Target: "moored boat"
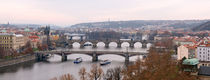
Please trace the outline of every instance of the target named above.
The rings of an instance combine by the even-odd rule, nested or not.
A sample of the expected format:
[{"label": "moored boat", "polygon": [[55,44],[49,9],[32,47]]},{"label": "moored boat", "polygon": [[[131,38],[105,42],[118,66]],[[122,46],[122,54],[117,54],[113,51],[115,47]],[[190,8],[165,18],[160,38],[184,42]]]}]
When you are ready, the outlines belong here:
[{"label": "moored boat", "polygon": [[75,64],[81,63],[82,62],[82,58],[80,56],[78,59],[77,57],[74,61]]},{"label": "moored boat", "polygon": [[92,44],[86,43],[88,44],[84,44],[84,46],[92,46]]},{"label": "moored boat", "polygon": [[112,62],[108,60],[104,60],[100,62],[100,65],[106,65],[111,63]]}]

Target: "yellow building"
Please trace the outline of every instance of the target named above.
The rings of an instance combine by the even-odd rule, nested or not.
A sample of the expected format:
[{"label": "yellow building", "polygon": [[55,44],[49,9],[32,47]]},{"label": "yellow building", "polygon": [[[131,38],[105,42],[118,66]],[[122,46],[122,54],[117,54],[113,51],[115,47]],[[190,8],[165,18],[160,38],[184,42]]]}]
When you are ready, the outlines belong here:
[{"label": "yellow building", "polygon": [[19,35],[13,34],[4,33],[0,33],[0,47],[4,48],[5,49],[12,49],[16,50],[20,48],[25,45],[26,41],[24,36],[20,34]]}]

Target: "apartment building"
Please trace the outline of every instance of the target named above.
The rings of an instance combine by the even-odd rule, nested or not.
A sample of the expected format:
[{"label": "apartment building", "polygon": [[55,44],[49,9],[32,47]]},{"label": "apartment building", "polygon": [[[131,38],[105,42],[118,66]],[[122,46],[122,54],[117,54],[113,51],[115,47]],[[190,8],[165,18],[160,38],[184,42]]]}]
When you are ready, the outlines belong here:
[{"label": "apartment building", "polygon": [[199,45],[201,46],[197,47],[197,58],[201,61],[210,61],[210,45]]},{"label": "apartment building", "polygon": [[20,34],[14,34],[4,33],[0,33],[0,47],[6,49],[12,49],[16,50],[20,48],[25,45],[27,41],[26,41],[24,36]]}]

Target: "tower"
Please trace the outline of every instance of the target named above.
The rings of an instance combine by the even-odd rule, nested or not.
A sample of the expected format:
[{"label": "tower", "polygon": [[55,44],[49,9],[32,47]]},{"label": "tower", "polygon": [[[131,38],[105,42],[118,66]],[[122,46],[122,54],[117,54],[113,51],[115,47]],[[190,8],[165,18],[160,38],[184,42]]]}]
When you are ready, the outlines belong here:
[{"label": "tower", "polygon": [[47,37],[47,41],[48,49],[51,45],[50,38],[50,26],[46,26],[45,31],[44,29],[44,33]]}]

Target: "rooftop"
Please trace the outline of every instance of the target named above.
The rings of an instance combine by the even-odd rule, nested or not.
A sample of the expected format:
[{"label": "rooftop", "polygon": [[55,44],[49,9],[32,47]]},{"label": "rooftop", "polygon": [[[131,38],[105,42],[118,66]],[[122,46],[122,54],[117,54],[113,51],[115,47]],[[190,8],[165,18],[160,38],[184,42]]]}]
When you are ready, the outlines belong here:
[{"label": "rooftop", "polygon": [[15,34],[4,33],[0,33],[0,35],[13,35]]},{"label": "rooftop", "polygon": [[193,59],[185,59],[182,64],[187,65],[197,65],[199,62],[199,60],[195,58],[191,58]]},{"label": "rooftop", "polygon": [[210,67],[202,66],[201,65],[198,71],[198,75],[201,75],[210,76]]}]

